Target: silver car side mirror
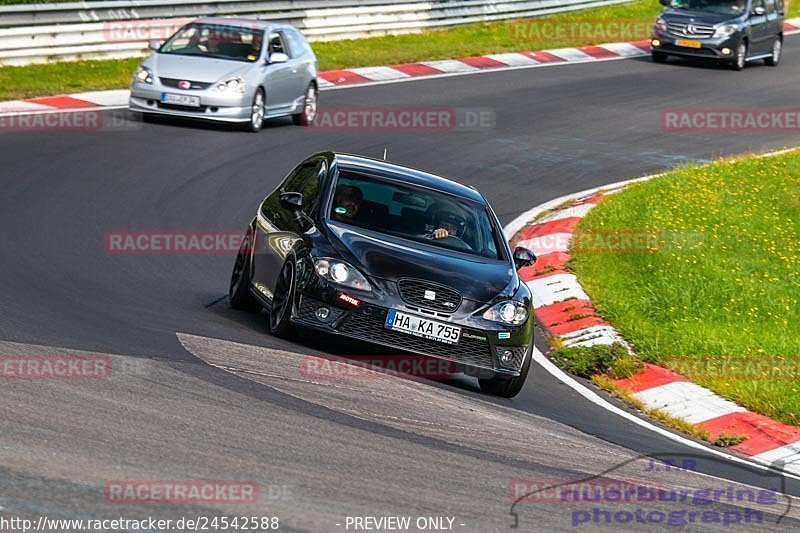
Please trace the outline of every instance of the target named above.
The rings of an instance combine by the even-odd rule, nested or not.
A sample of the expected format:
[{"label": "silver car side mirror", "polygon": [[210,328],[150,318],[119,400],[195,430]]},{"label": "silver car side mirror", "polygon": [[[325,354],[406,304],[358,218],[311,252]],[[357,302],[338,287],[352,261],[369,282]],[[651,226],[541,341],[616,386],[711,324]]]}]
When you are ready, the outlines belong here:
[{"label": "silver car side mirror", "polygon": [[761,6],[760,6],[753,8],[752,13],[755,16],[761,16],[765,14],[766,12],[765,8]]},{"label": "silver car side mirror", "polygon": [[150,40],[148,43],[148,47],[150,50],[157,51],[161,48],[161,43],[157,40]]},{"label": "silver car side mirror", "polygon": [[288,62],[289,58],[287,54],[279,52],[274,52],[269,57],[269,64],[279,63],[283,63]]}]

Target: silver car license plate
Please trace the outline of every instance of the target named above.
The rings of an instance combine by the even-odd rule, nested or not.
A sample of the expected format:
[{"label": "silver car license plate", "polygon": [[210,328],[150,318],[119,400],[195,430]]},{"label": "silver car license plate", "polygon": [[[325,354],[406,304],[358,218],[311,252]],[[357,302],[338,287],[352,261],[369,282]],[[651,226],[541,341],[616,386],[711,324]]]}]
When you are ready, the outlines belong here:
[{"label": "silver car license plate", "polygon": [[196,96],[192,96],[177,94],[166,93],[162,93],[161,102],[164,103],[184,106],[191,107],[200,107],[200,98]]},{"label": "silver car license plate", "polygon": [[394,310],[390,310],[387,315],[385,327],[400,332],[448,344],[457,344],[460,338],[461,331],[460,327],[409,314]]}]

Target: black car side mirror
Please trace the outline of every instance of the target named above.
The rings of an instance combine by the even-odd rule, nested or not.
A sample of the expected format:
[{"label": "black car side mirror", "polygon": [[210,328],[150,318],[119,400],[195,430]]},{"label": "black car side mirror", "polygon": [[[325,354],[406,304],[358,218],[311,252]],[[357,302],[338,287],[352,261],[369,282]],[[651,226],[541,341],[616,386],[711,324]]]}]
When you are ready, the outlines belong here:
[{"label": "black car side mirror", "polygon": [[302,210],[304,198],[302,194],[297,192],[286,192],[280,195],[279,200],[281,207],[289,211],[298,212]]},{"label": "black car side mirror", "polygon": [[671,0],[659,0],[659,2],[662,6],[669,7],[671,6]]},{"label": "black car side mirror", "polygon": [[522,247],[516,247],[513,254],[513,258],[516,270],[518,270],[524,267],[530,266],[534,264],[536,260],[536,256],[533,252],[526,248]]}]

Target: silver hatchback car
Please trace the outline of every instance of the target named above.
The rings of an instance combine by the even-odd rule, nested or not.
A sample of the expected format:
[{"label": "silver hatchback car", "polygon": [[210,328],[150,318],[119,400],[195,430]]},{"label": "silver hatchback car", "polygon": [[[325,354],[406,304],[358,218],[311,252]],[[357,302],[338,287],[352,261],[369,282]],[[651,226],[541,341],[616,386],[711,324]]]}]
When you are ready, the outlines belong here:
[{"label": "silver hatchback car", "polygon": [[318,91],[316,58],[306,39],[294,27],[255,20],[230,18],[200,18],[184,26],[163,44],[151,42],[153,53],[139,65],[133,77],[129,107],[133,111],[149,114],[169,115],[243,124],[251,131],[259,132],[265,118],[291,116],[297,125],[310,125],[317,116]]}]

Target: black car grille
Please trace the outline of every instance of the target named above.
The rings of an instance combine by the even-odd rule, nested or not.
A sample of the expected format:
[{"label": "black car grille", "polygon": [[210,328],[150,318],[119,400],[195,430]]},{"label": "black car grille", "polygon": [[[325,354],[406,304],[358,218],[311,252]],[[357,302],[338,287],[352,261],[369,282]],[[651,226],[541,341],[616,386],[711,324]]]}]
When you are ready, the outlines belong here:
[{"label": "black car grille", "polygon": [[[474,337],[486,338],[484,334],[478,331],[466,330],[462,329],[462,335],[458,345],[449,345],[399,332],[385,328],[386,310],[369,307],[353,313],[337,328],[341,333],[351,337],[394,347],[398,349],[442,358],[472,366],[493,369],[494,365],[489,343]],[[469,337],[463,335],[468,331]]]},{"label": "black car grille", "polygon": [[[446,286],[422,280],[412,279],[402,279],[398,281],[398,288],[402,299],[408,304],[418,307],[442,312],[451,313],[455,312],[461,304],[462,300],[460,293],[453,289]],[[426,298],[426,294],[430,297]]]},{"label": "black car grille", "polygon": [[695,38],[709,38],[716,32],[712,26],[693,24],[689,24],[673,22],[667,22],[667,29],[671,34],[682,37]]},{"label": "black car grille", "polygon": [[[159,78],[162,85],[169,87],[179,88],[183,90],[204,90],[208,88],[212,83],[209,83],[194,81],[176,79],[166,78]],[[179,87],[178,85],[181,81],[185,81],[189,83],[191,87]]]}]

